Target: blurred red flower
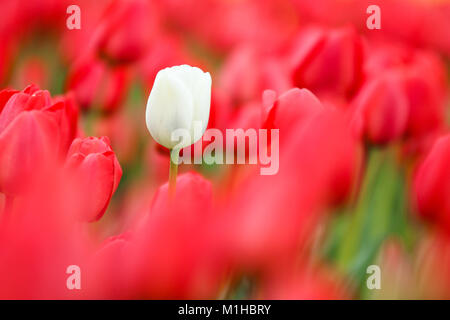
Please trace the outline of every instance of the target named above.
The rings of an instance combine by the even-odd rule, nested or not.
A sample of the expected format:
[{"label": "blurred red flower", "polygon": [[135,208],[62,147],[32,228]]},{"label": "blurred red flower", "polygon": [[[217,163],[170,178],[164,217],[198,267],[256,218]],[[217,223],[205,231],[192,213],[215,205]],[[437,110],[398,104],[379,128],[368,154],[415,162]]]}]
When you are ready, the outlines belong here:
[{"label": "blurred red flower", "polygon": [[78,182],[84,198],[80,199],[83,210],[81,210],[82,214],[81,220],[90,222],[95,221],[101,218],[106,210],[112,196],[118,187],[122,174],[122,170],[118,161],[110,146],[109,138],[105,137],[98,138],[94,137],[83,138],[85,139],[78,138],[74,140],[68,152],[67,159],[67,168],[75,175],[74,179]]},{"label": "blurred red flower", "polygon": [[66,83],[67,90],[72,90],[77,101],[81,107],[85,109],[96,108],[108,112],[114,111],[119,108],[126,94],[130,78],[128,69],[122,66],[114,67],[109,67],[99,59],[86,57],[78,60],[73,66],[69,73]]},{"label": "blurred red flower", "polygon": [[283,130],[283,134],[287,135],[291,129],[309,118],[309,117],[322,111],[324,107],[316,96],[307,89],[292,88],[277,97],[276,92],[268,90],[264,92],[263,100],[264,116],[263,120],[265,129],[275,128]]},{"label": "blurred red flower", "polygon": [[[230,253],[239,268],[252,271],[274,270],[292,262],[299,250],[308,246],[308,240],[326,208],[343,202],[349,197],[358,173],[360,154],[358,143],[352,134],[342,113],[335,110],[325,109],[316,113],[305,114],[306,119],[298,122],[298,125],[292,128],[292,135],[279,138],[288,140],[280,144],[280,159],[279,172],[272,176],[252,175],[235,189],[223,209],[226,213],[223,223],[224,238],[228,240]],[[310,101],[317,103],[314,98]]]},{"label": "blurred red flower", "polygon": [[443,230],[450,231],[450,196],[450,166],[448,165],[450,161],[450,135],[447,135],[437,140],[430,152],[418,169],[414,183],[414,198],[419,212],[422,217],[435,223],[437,227]]},{"label": "blurred red flower", "polygon": [[348,98],[350,98],[360,86],[363,79],[363,73],[364,53],[362,40],[353,28],[349,27],[329,30],[317,28],[313,28],[302,32],[293,42],[291,53],[291,62],[292,78],[294,86],[311,90],[321,97],[331,95],[339,95]]},{"label": "blurred red flower", "polygon": [[415,50],[406,46],[376,43],[371,44],[365,65],[366,80],[352,103],[355,117],[360,119],[362,127],[362,133],[369,142],[377,144],[382,144],[401,139],[409,144],[417,145],[436,132],[442,130],[445,122],[445,106],[446,88],[445,69],[438,57],[429,52]]},{"label": "blurred red flower", "polygon": [[167,183],[159,188],[155,195],[149,212],[140,226],[135,233],[135,241],[132,245],[129,257],[132,261],[129,265],[128,273],[134,276],[138,292],[147,298],[214,298],[222,281],[224,266],[222,262],[224,258],[217,248],[219,225],[215,223],[216,214],[213,209],[212,184],[197,173],[190,172],[178,176],[176,193],[173,199],[169,200]]},{"label": "blurred red flower", "polygon": [[405,132],[409,113],[408,102],[402,81],[401,74],[391,72],[379,76],[364,84],[354,102],[354,107],[361,118],[363,123],[363,134],[368,141],[377,144],[387,143],[402,137]]},{"label": "blurred red flower", "polygon": [[66,152],[68,143],[74,138],[77,125],[77,109],[67,98],[52,100],[48,91],[39,89],[34,86],[29,86],[20,92],[6,89],[0,92],[0,165],[2,169],[0,173],[0,188],[1,192],[12,195],[17,193],[33,179],[34,174],[49,168]]},{"label": "blurred red flower", "polygon": [[158,12],[153,2],[144,0],[114,0],[106,10],[97,30],[95,35],[100,56],[104,57],[109,61],[113,63],[125,63],[134,62],[144,56],[150,45],[152,45],[159,28],[158,18]]}]

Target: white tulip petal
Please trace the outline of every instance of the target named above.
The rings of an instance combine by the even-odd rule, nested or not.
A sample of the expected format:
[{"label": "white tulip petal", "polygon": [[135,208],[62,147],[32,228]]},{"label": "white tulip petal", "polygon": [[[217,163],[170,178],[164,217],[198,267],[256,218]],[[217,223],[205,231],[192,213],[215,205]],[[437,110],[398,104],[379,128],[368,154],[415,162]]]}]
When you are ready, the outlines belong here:
[{"label": "white tulip petal", "polygon": [[[211,88],[212,82],[210,74],[198,68],[186,65],[182,65],[164,69],[158,72],[156,79],[148,100],[146,115],[147,126],[151,134],[157,142],[171,149],[176,143],[171,140],[171,135],[174,130],[179,129],[185,129],[190,135],[190,140],[191,144],[195,142],[201,138],[207,126],[209,117],[211,98]],[[195,127],[194,122],[201,122],[200,130],[194,130]]]},{"label": "white tulip petal", "polygon": [[177,141],[172,141],[171,136],[173,131],[177,129],[183,129],[190,130],[193,116],[193,102],[192,95],[183,83],[168,72],[160,72],[157,76],[148,101],[146,114],[147,126],[151,134],[156,141],[162,145],[170,149],[177,144]]}]

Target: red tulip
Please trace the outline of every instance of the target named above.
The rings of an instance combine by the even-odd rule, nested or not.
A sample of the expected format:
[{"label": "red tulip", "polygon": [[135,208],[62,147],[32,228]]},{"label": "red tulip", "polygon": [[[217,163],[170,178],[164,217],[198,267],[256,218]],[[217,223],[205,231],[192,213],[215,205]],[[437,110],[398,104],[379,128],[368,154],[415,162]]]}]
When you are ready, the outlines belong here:
[{"label": "red tulip", "polygon": [[295,42],[292,51],[292,76],[293,82],[296,87],[305,88],[311,90],[320,96],[325,95],[342,95],[350,98],[360,85],[362,80],[363,56],[363,46],[361,40],[355,31],[349,27],[345,28],[332,30],[312,29],[302,33]]},{"label": "red tulip", "polygon": [[[389,92],[392,100],[397,95],[396,102],[397,107],[393,107],[394,102],[390,103],[392,111],[387,115],[388,101],[386,101],[384,120],[388,115],[391,119],[389,123],[383,123],[387,127],[397,123],[391,130],[397,130],[397,138],[401,131],[398,126],[402,121],[405,111],[400,111],[399,107],[400,95],[405,95],[407,104],[407,119],[404,134],[404,138],[418,139],[443,128],[445,121],[445,105],[446,89],[445,68],[441,60],[432,53],[404,46],[380,44],[375,44],[370,49],[366,65],[366,69],[369,79],[380,78],[380,74],[395,74],[395,84],[387,83],[387,80],[382,80],[391,87],[385,90],[381,88],[384,92],[383,96],[385,100]],[[366,92],[359,95],[366,95],[370,85],[366,84]],[[381,75],[382,79],[386,79],[387,75]],[[373,96],[370,100],[377,100]],[[377,118],[371,121],[378,122]]]},{"label": "red tulip", "polygon": [[68,76],[66,85],[68,90],[72,90],[77,101],[83,109],[96,108],[106,111],[114,111],[119,107],[126,93],[129,81],[128,72],[126,68],[122,67],[116,67],[110,68],[103,62],[94,58],[84,58],[75,63]]},{"label": "red tulip", "polygon": [[129,267],[129,271],[135,275],[137,285],[145,298],[213,298],[218,291],[218,286],[221,282],[221,252],[215,250],[220,226],[214,223],[215,215],[212,209],[212,184],[198,174],[190,172],[177,177],[177,185],[175,197],[169,203],[168,188],[168,183],[159,188],[153,199],[150,211],[135,234],[136,238],[132,251],[132,262]]},{"label": "red tulip", "polygon": [[303,89],[293,88],[276,97],[276,93],[268,90],[264,92],[263,100],[264,108],[264,127],[271,129],[272,128],[277,128],[284,131],[282,132],[284,133],[305,120],[310,116],[318,113],[323,110],[323,106],[317,97],[307,89]]},{"label": "red tulip", "polygon": [[322,216],[323,209],[341,203],[348,198],[358,173],[359,159],[358,145],[351,133],[347,121],[340,112],[325,109],[311,116],[309,120],[291,128],[292,134],[284,137],[280,134],[280,140],[288,139],[280,144],[279,165],[279,173],[269,176],[254,175],[238,187],[224,209],[226,216],[223,223],[236,264],[246,269],[272,269],[292,262],[299,250],[307,245],[309,236],[317,222]]},{"label": "red tulip", "polygon": [[442,128],[445,124],[445,119],[447,86],[445,74],[446,72],[443,62],[436,56],[430,53],[418,52],[413,59],[410,68],[406,70],[405,83],[406,92],[409,103],[409,113],[407,129],[407,135],[413,137],[419,137],[438,129]]},{"label": "red tulip", "polygon": [[409,113],[409,106],[404,86],[402,80],[401,74],[391,72],[384,74],[369,81],[363,86],[354,103],[355,113],[362,118],[362,131],[366,139],[373,143],[378,144],[387,143],[402,137],[405,132]]},{"label": "red tulip", "polygon": [[[90,241],[79,222],[74,219],[81,208],[78,193],[62,174],[59,166],[53,166],[50,170],[37,172],[40,176],[38,181],[33,181],[33,186],[14,199],[13,210],[1,213],[0,228],[0,291],[0,299],[75,299],[84,297],[87,289],[86,282],[87,270],[85,266],[90,249]],[[66,273],[69,265],[78,265],[81,269],[81,290],[69,290],[67,286],[67,280],[70,275]]]},{"label": "red tulip", "polygon": [[236,49],[230,56],[225,63],[218,82],[219,87],[228,94],[233,103],[238,105],[253,101],[260,98],[264,90],[271,89],[281,93],[287,90],[292,86],[286,69],[279,59],[274,55],[263,55],[252,47],[243,46]]},{"label": "red tulip", "polygon": [[[27,183],[39,172],[51,167],[54,163],[65,151],[64,145],[68,143],[73,136],[76,125],[76,115],[69,112],[69,104],[61,102],[53,104],[48,91],[39,90],[34,86],[29,86],[21,92],[6,90],[0,91],[0,168],[0,188],[1,192],[12,195],[20,192],[22,188],[31,185]],[[72,126],[67,123],[72,121]]]},{"label": "red tulip", "polygon": [[89,299],[125,299],[140,298],[136,295],[136,288],[131,280],[134,275],[133,271],[128,273],[127,266],[130,262],[130,253],[133,245],[132,238],[135,235],[129,232],[116,236],[112,236],[105,240],[89,262],[86,274],[86,280],[88,287],[86,291]]},{"label": "red tulip", "polygon": [[[332,0],[320,0],[312,2],[300,0],[294,0],[298,12],[302,21],[317,23],[325,25],[334,25],[351,24],[357,27],[362,32],[374,38],[381,36],[396,42],[400,40],[404,42],[406,41],[420,47],[432,47],[448,55],[450,54],[450,38],[449,36],[450,24],[448,17],[450,9],[450,4],[446,1],[414,1],[402,0],[382,1],[375,3],[369,0],[350,0],[345,2]],[[365,14],[367,8],[374,4],[378,4],[381,9],[381,30],[371,30],[366,27],[366,18],[370,16]]]},{"label": "red tulip", "polygon": [[[181,1],[165,0],[160,2],[169,20],[173,20],[184,30],[190,31],[216,50],[221,52],[225,52],[242,44],[251,44],[263,50],[272,50],[279,47],[295,32],[297,25],[296,17],[293,13],[292,6],[289,1],[262,1],[254,0],[238,2],[232,2],[212,0],[204,0],[200,2],[195,0],[187,0]],[[216,26],[211,29],[211,25]]]},{"label": "red tulip", "polygon": [[114,0],[111,4],[105,11],[104,16],[99,25],[96,36],[98,39],[98,47],[100,54],[115,63],[124,63],[133,62],[143,57],[146,52],[152,43],[158,28],[158,20],[157,7],[150,2],[143,0]]},{"label": "red tulip", "polygon": [[96,55],[96,47],[99,39],[98,32],[99,24],[107,8],[111,5],[111,1],[94,2],[89,0],[78,0],[76,4],[81,8],[81,29],[68,29],[65,22],[67,18],[66,9],[69,4],[67,2],[63,9],[59,11],[60,17],[65,21],[61,21],[59,39],[61,55],[65,62],[70,65],[82,56],[89,53]]},{"label": "red tulip", "polygon": [[419,213],[424,218],[435,223],[437,227],[447,231],[450,231],[450,141],[450,135],[446,135],[436,141],[430,152],[424,161],[420,166],[417,172],[414,183],[415,199]]},{"label": "red tulip", "polygon": [[85,139],[78,138],[74,140],[69,150],[67,157],[67,166],[71,172],[75,174],[75,181],[82,191],[82,199],[80,199],[82,208],[83,208],[80,219],[87,222],[95,221],[101,218],[105,212],[111,198],[118,186],[122,174],[122,170],[118,161],[110,146],[109,138],[105,137],[99,138],[94,137],[84,138]]},{"label": "red tulip", "polygon": [[58,123],[62,140],[62,151],[64,155],[65,155],[74,139],[78,134],[79,107],[78,107],[72,94],[68,94],[63,96],[57,96],[52,99],[52,103],[55,104],[53,108],[57,108],[61,109],[58,119]]}]

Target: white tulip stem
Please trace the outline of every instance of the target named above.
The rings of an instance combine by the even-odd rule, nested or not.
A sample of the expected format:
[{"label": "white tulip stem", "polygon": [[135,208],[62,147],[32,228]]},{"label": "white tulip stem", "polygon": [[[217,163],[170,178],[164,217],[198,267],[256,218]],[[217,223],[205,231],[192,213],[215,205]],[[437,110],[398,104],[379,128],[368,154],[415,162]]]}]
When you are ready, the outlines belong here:
[{"label": "white tulip stem", "polygon": [[178,162],[180,149],[171,149],[170,152],[170,160],[169,181],[169,191],[168,189],[169,194],[169,198],[173,198],[175,194],[176,188],[176,183],[178,167]]}]

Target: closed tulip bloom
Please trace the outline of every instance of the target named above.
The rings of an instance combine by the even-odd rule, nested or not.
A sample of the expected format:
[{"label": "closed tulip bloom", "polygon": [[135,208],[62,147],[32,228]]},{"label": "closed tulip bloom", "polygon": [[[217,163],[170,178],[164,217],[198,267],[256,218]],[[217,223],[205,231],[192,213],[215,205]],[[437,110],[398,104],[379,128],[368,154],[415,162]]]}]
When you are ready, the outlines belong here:
[{"label": "closed tulip bloom", "polygon": [[384,144],[400,138],[404,134],[406,129],[409,111],[409,107],[405,89],[403,85],[401,74],[391,72],[378,77],[367,82],[363,87],[354,102],[355,109],[358,115],[362,117],[363,135],[369,142],[377,144]]},{"label": "closed tulip bloom", "polygon": [[57,101],[53,101],[48,91],[39,89],[32,85],[22,91],[6,90],[0,91],[0,165],[2,169],[0,173],[0,192],[10,195],[15,195],[23,191],[24,187],[31,186],[30,181],[39,173],[43,172],[44,168],[50,168],[59,156],[65,153],[71,140],[75,134],[78,114],[75,106],[71,104],[68,98],[62,97]]},{"label": "closed tulip bloom", "polygon": [[112,112],[116,110],[120,107],[123,100],[129,84],[129,79],[127,69],[121,66],[113,67],[109,67],[103,62],[97,58],[90,57],[79,60],[72,68],[67,78],[66,86],[68,91],[73,91],[74,97],[82,109],[98,108],[106,112]]},{"label": "closed tulip bloom", "polygon": [[[369,51],[370,55],[365,66],[368,75],[368,79],[375,78],[380,78],[380,74],[386,73],[391,74],[396,74],[397,81],[401,86],[402,95],[406,97],[407,117],[406,126],[404,129],[404,137],[415,140],[420,139],[445,127],[446,85],[447,87],[445,65],[438,55],[432,52],[421,50],[417,50],[407,46],[382,44],[371,47]],[[373,100],[380,100],[384,96],[391,95],[392,100],[394,91],[399,91],[400,85],[388,84],[390,88],[386,89],[384,94],[377,94],[381,97]],[[392,102],[391,105],[399,104],[397,96],[397,103]]]},{"label": "closed tulip bloom", "polygon": [[259,99],[262,93],[266,89],[270,89],[279,92],[283,92],[287,90],[291,87],[291,83],[288,72],[285,67],[281,59],[276,56],[263,54],[254,47],[245,45],[237,48],[233,51],[224,63],[218,81],[218,85],[227,93],[234,104],[239,105]]},{"label": "closed tulip bloom", "polygon": [[307,89],[292,88],[277,97],[275,92],[270,90],[265,90],[263,97],[264,109],[266,109],[265,115],[263,116],[264,126],[268,128],[276,128],[289,131],[293,127],[298,125],[299,122],[303,122],[311,116],[320,112],[324,109],[323,106],[317,97]]},{"label": "closed tulip bloom", "polygon": [[211,182],[207,180],[197,173],[189,172],[178,176],[177,187],[174,201],[168,207],[168,201],[170,197],[170,186],[166,184],[160,187],[154,196],[150,210],[136,230],[132,246],[129,250],[128,272],[134,279],[134,283],[140,288],[139,292],[146,298],[154,299],[175,298],[212,298],[217,294],[222,278],[222,258],[218,251],[217,243],[220,238],[219,234],[220,226],[217,222],[213,204],[213,191]]},{"label": "closed tulip bloom", "polygon": [[[184,65],[164,69],[158,72],[148,100],[146,112],[146,121],[147,127],[153,138],[160,144],[170,149],[175,147],[180,148],[186,147],[194,143],[200,139],[206,129],[209,117],[211,96],[211,77],[208,72],[204,72],[198,68]],[[179,145],[177,138],[172,139],[172,133],[178,129],[188,130],[191,139]],[[197,121],[200,125],[199,129],[194,130]]]},{"label": "closed tulip bloom", "polygon": [[114,64],[123,63],[133,63],[145,56],[148,50],[155,41],[157,36],[159,25],[159,12],[152,1],[140,0],[116,0],[111,2],[104,12],[103,17],[97,27],[96,32],[98,54],[107,61]]},{"label": "closed tulip bloom", "polygon": [[83,210],[81,220],[86,221],[95,221],[101,218],[105,211],[111,198],[118,186],[122,174],[122,170],[118,161],[110,146],[109,138],[105,137],[98,138],[94,137],[83,138],[85,139],[78,138],[74,140],[68,152],[67,165],[70,170],[75,174],[75,181],[82,191],[82,199],[84,203],[81,206]]},{"label": "closed tulip bloom", "polygon": [[450,232],[450,169],[449,165],[450,157],[450,134],[436,141],[431,151],[419,168],[417,174],[414,187],[416,204],[419,212],[422,217],[437,224],[442,229]]},{"label": "closed tulip bloom", "polygon": [[295,86],[307,88],[312,91],[320,97],[324,96],[333,95],[351,97],[359,87],[362,81],[363,76],[362,72],[364,56],[363,44],[361,39],[353,28],[348,27],[332,30],[318,29],[310,29],[301,33],[294,43],[292,50],[291,62],[292,80]]}]

